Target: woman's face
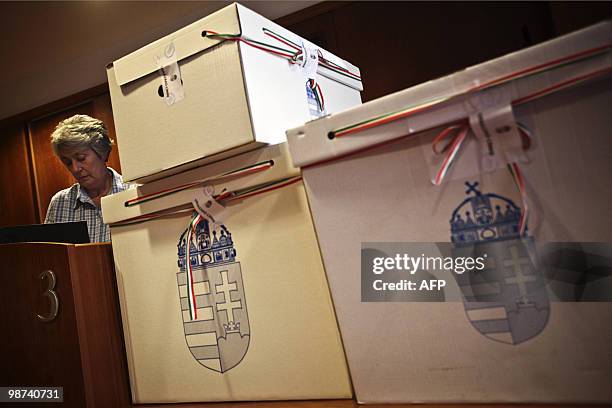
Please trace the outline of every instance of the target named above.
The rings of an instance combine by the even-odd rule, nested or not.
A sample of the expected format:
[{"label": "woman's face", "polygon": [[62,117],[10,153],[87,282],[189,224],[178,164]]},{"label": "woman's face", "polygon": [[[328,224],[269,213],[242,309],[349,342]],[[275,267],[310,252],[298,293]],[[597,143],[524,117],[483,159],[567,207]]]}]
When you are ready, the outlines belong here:
[{"label": "woman's face", "polygon": [[106,182],[107,172],[106,164],[90,147],[82,148],[70,150],[64,150],[60,151],[60,159],[73,176],[78,183],[87,190],[95,190],[104,188]]}]

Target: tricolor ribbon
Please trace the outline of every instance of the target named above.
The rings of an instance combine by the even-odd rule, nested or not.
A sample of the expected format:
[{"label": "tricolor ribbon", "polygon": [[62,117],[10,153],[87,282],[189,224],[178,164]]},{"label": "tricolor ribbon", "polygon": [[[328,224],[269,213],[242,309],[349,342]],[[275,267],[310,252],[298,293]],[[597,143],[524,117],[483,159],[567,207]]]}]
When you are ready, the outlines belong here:
[{"label": "tricolor ribbon", "polygon": [[308,79],[308,84],[312,91],[315,97],[315,99],[318,105],[319,110],[324,113],[325,107],[325,103],[324,99],[323,94],[319,85],[314,79]]},{"label": "tricolor ribbon", "polygon": [[[396,111],[390,112],[336,129],[330,131],[328,135],[330,139],[341,137],[367,130],[371,128],[407,118],[449,103],[467,95],[504,84],[514,80],[538,74],[569,65],[610,52],[612,48],[612,43],[608,43],[550,61],[525,68],[494,79],[470,88],[465,91],[431,99],[419,104],[412,105]],[[570,87],[582,82],[612,73],[612,65],[608,66],[559,82],[540,90],[512,101],[512,106],[517,106],[538,98]]]},{"label": "tricolor ribbon", "polygon": [[[459,125],[454,125],[447,128],[435,137],[432,144],[432,148],[435,154],[447,153],[438,172],[432,181],[433,185],[440,185],[457,156],[458,153],[463,143],[467,137],[469,129],[469,124],[465,123]],[[441,142],[450,138],[450,141],[440,149],[438,147]]]},{"label": "tricolor ribbon", "polygon": [[[446,152],[446,154],[440,168],[431,182],[436,186],[441,184],[453,163],[457,160],[460,149],[468,135],[470,128],[469,123],[463,121],[463,123],[447,127],[435,137],[432,143],[432,149],[435,154],[441,154]],[[507,163],[507,167],[511,174],[519,192],[522,203],[522,209],[519,224],[520,237],[525,234],[529,212],[528,199],[525,187],[524,178],[517,162]],[[521,140],[522,148],[526,150],[530,149],[532,136],[530,131],[522,124],[517,122],[517,126]],[[448,141],[441,149],[439,146],[444,141]]]},{"label": "tricolor ribbon", "polygon": [[[470,127],[466,121],[459,124],[452,125],[446,128],[435,137],[432,143],[432,149],[437,156],[446,152],[446,154],[440,168],[432,180],[433,185],[440,185],[447,174],[451,166],[456,160],[460,150],[469,133]],[[521,140],[521,144],[524,151],[530,149],[532,136],[530,131],[522,124],[517,122],[516,124]],[[438,146],[444,141],[448,142],[441,148]]]},{"label": "tricolor ribbon", "polygon": [[[215,200],[224,205],[236,201],[242,200],[248,198],[294,184],[302,180],[301,176],[289,177],[260,184],[252,187],[231,191],[225,189],[218,195],[214,196]],[[159,211],[130,218],[119,222],[109,224],[114,227],[118,227],[136,224],[149,221],[160,218],[175,216],[187,213],[192,214],[194,210],[192,203],[188,203],[169,208]]]},{"label": "tricolor ribbon", "polygon": [[522,204],[522,208],[521,215],[519,222],[519,227],[520,237],[524,236],[525,232],[526,232],[527,222],[529,214],[529,210],[524,180],[522,174],[519,167],[517,163],[508,163],[507,166],[514,180],[521,197]]},{"label": "tricolor ribbon", "polygon": [[187,294],[190,318],[192,321],[197,319],[197,307],[194,286],[193,271],[191,261],[191,249],[192,237],[195,237],[195,234],[197,227],[204,219],[200,214],[196,212],[190,222],[187,231],[185,254],[186,280],[187,288]]},{"label": "tricolor ribbon", "polygon": [[272,160],[261,162],[242,168],[224,173],[220,175],[200,180],[154,192],[128,200],[124,203],[125,207],[129,207],[141,204],[173,194],[199,185],[209,184],[212,182],[218,182],[225,179],[236,178],[270,169],[274,164]]}]

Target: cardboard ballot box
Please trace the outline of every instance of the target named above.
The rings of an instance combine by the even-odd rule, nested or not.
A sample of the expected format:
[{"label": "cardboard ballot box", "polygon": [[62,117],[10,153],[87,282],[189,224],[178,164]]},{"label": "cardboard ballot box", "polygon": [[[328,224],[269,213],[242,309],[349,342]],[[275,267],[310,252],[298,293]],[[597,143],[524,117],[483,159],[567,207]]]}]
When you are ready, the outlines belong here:
[{"label": "cardboard ballot box", "polygon": [[[133,401],[139,403],[205,401],[350,398],[352,393],[341,342],[303,186],[297,169],[292,168],[285,143],[253,151],[105,198],[102,203],[105,222],[110,223]],[[225,196],[224,207],[204,196],[208,190]],[[194,218],[193,199],[200,209],[213,218]]]},{"label": "cardboard ballot box", "polygon": [[[610,186],[612,143],[610,139],[612,95],[612,24],[606,22],[572,34],[367,103],[359,107],[305,124],[287,132],[293,163],[301,167],[358,402],[364,403],[401,402],[612,402],[612,304],[610,300],[612,201]],[[389,257],[406,255],[426,261],[425,248],[451,247],[447,254],[440,250],[439,257],[461,254],[489,255],[484,271],[455,272],[439,267],[419,269],[419,274],[429,276],[429,288],[410,293],[403,281],[416,278],[392,258],[385,272],[373,270]],[[399,279],[381,290],[388,273]],[[385,246],[404,247],[404,252],[388,252]],[[546,250],[563,244],[562,251]],[[446,287],[430,284],[442,280]]]},{"label": "cardboard ballot box", "polygon": [[267,144],[285,142],[285,130],[317,117],[359,105],[362,86],[358,68],[292,33],[238,4],[233,4],[113,62],[107,69],[115,127],[121,138],[119,149],[124,180],[143,183]]}]

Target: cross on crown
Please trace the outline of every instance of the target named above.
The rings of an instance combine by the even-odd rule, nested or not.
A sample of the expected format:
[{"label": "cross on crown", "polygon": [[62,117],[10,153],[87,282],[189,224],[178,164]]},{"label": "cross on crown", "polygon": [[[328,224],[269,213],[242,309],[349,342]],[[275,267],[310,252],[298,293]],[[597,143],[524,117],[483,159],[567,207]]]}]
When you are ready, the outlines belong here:
[{"label": "cross on crown", "polygon": [[520,238],[519,229],[519,223],[521,215],[521,209],[508,198],[493,193],[483,194],[478,188],[480,182],[465,182],[467,198],[454,210],[450,220],[452,240],[456,245],[470,245],[478,242],[514,239]]}]

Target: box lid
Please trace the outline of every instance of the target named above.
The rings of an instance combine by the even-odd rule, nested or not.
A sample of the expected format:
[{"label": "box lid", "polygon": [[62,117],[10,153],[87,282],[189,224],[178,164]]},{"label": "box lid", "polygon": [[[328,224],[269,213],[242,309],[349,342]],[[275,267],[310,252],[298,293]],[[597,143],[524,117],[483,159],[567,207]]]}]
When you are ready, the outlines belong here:
[{"label": "box lid", "polygon": [[[363,87],[359,68],[347,61],[335,55],[275,23],[263,17],[238,3],[237,7],[243,38],[256,41],[265,46],[279,47],[290,52],[302,51],[317,52],[318,56],[317,74],[321,75],[357,90],[363,91]],[[298,63],[303,66],[303,59]],[[241,42],[241,46],[247,46]]]},{"label": "box lid", "polygon": [[[154,72],[160,68],[159,60],[166,61],[179,61],[210,48],[226,40],[203,35],[208,30],[213,30],[217,33],[236,35],[268,45],[288,47],[282,41],[291,43],[290,47],[295,45],[304,46],[311,50],[318,50],[320,57],[326,63],[320,62],[317,68],[317,73],[358,90],[363,90],[359,69],[353,65],[307,41],[239,4],[234,3],[214,13],[145,46],[109,64],[108,69],[113,67],[117,84],[121,86]],[[275,40],[270,33],[279,35],[280,40]],[[239,42],[240,47],[249,46]]]},{"label": "box lid", "polygon": [[392,140],[466,119],[477,113],[505,105],[513,106],[598,76],[610,73],[612,69],[612,21],[606,21],[587,28],[552,40],[466,69],[458,72],[366,103],[358,107],[309,122],[304,125],[287,131],[288,141],[293,161],[296,166],[304,167],[345,156]]},{"label": "box lid", "polygon": [[207,186],[212,186],[216,195],[223,191],[236,192],[247,190],[261,191],[291,182],[299,181],[300,171],[292,165],[286,143],[265,147],[224,160],[165,178],[111,195],[102,198],[103,219],[106,224],[111,224],[153,214],[183,210],[188,211],[193,209],[190,202]]},{"label": "box lid", "polygon": [[117,60],[112,63],[118,85],[122,86],[132,81],[154,72],[159,69],[157,60],[161,57],[174,58],[178,61],[218,44],[224,40],[201,36],[206,28],[215,27],[220,32],[236,34],[241,34],[240,23],[238,18],[237,5],[234,3],[212,14],[149,44]]}]

